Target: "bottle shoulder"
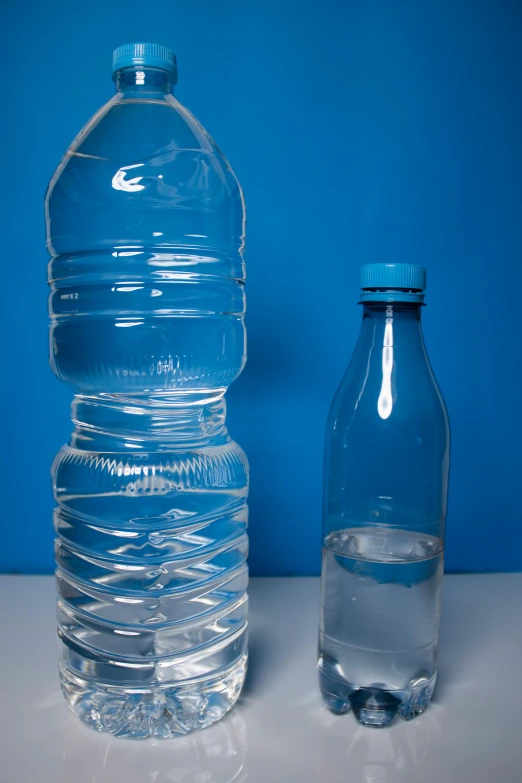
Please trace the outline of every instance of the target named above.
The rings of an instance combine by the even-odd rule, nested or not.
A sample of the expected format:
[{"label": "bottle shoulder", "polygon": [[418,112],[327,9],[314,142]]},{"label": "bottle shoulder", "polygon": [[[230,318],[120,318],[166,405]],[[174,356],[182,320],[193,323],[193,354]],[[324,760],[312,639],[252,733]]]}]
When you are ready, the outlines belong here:
[{"label": "bottle shoulder", "polygon": [[84,126],[69,146],[68,153],[92,154],[115,160],[114,156],[122,153],[130,145],[135,146],[135,154],[142,155],[152,147],[156,149],[166,146],[182,149],[191,149],[214,154],[219,154],[217,147],[210,136],[197,119],[172,94],[144,97],[129,96],[119,92],[103,105]]},{"label": "bottle shoulder", "polygon": [[411,357],[405,352],[395,351],[395,357],[386,356],[386,352],[380,348],[373,357],[370,352],[366,360],[356,351],[336,392],[329,412],[329,429],[344,430],[361,425],[365,427],[371,422],[372,427],[385,428],[389,431],[395,428],[403,428],[409,424],[424,422],[423,426],[437,427],[449,431],[449,422],[445,404],[425,350]]},{"label": "bottle shoulder", "polygon": [[207,256],[217,253],[221,257],[241,261],[245,229],[245,206],[241,187],[228,163],[203,127],[172,95],[150,99],[126,97],[119,93],[95,114],[70,145],[52,178],[47,191],[45,205],[48,245],[51,256],[74,252],[114,250],[117,246],[164,247],[189,248],[192,255]]},{"label": "bottle shoulder", "polygon": [[125,98],[120,92],[99,109],[85,125],[68,147],[50,183],[48,197],[52,191],[53,185],[67,165],[75,164],[74,158],[116,164],[123,167],[150,162],[156,167],[168,164],[177,156],[185,157],[208,156],[210,160],[207,164],[210,174],[218,175],[231,186],[240,187],[230,165],[211,137],[195,117],[170,94],[161,100]]}]

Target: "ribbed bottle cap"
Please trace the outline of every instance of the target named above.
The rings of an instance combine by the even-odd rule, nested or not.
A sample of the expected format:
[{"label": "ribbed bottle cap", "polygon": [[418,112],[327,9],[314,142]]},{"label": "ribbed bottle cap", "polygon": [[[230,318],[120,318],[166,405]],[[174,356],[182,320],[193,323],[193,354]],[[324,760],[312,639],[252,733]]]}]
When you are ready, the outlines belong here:
[{"label": "ribbed bottle cap", "polygon": [[177,69],[176,56],[171,50],[164,46],[153,43],[130,43],[117,47],[113,53],[113,60],[112,69],[113,73],[124,68],[136,66],[151,67],[161,69],[166,71],[173,75],[175,81],[177,81]]},{"label": "ribbed bottle cap", "polygon": [[426,271],[423,266],[411,264],[390,264],[381,263],[363,265],[361,269],[361,301],[390,301],[423,302],[426,285]]}]

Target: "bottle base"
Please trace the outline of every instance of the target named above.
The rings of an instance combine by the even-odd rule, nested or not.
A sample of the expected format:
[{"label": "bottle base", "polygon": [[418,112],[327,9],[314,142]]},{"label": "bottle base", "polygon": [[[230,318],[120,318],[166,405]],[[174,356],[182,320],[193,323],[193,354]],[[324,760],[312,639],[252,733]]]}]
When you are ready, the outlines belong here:
[{"label": "bottle base", "polygon": [[168,685],[140,688],[128,688],[121,686],[106,685],[79,677],[61,663],[59,672],[62,690],[69,705],[78,718],[89,727],[100,732],[106,732],[121,738],[144,739],[148,737],[169,738],[187,734],[193,730],[207,727],[221,719],[234,705],[240,694],[246,675],[247,657],[245,653],[232,668],[216,677],[210,678],[191,685],[176,686]]},{"label": "bottle base", "polygon": [[359,723],[365,726],[377,728],[387,728],[397,716],[408,721],[423,713],[430,703],[436,682],[436,674],[429,678],[418,678],[411,686],[401,690],[389,690],[377,684],[371,687],[359,687],[345,681],[341,681],[326,674],[319,669],[319,674],[321,691],[324,703],[334,714],[345,714],[351,710]]}]

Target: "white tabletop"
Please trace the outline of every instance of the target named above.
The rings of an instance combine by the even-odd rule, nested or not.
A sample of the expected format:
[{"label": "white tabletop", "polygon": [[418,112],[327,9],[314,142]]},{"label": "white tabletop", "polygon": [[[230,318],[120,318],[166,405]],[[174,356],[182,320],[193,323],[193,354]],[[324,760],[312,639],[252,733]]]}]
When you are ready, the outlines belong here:
[{"label": "white tabletop", "polygon": [[522,574],[445,576],[439,681],[431,707],[411,724],[398,720],[388,730],[358,727],[352,715],[334,716],[325,709],[320,699],[315,668],[319,581],[315,578],[252,579],[251,583],[250,660],[248,679],[238,705],[222,722],[182,739],[131,741],[98,734],[80,724],[63,701],[57,681],[53,581],[51,577],[0,577],[0,607],[2,691],[0,721],[0,780],[4,783],[227,783],[382,783],[521,783],[522,771]]}]

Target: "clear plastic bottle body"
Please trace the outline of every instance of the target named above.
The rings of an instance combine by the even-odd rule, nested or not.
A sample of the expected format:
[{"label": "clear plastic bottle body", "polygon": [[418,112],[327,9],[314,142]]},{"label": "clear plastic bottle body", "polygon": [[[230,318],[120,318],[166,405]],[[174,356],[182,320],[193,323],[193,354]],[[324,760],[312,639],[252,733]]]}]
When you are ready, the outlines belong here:
[{"label": "clear plastic bottle body", "polygon": [[320,685],[325,702],[334,712],[345,712],[352,708],[358,720],[369,725],[387,725],[397,713],[408,719],[422,711],[429,702],[435,684],[443,554],[449,462],[449,427],[445,407],[428,361],[421,330],[419,303],[365,303],[361,333],[351,363],[334,399],[328,420],[325,451],[322,593],[319,650]]},{"label": "clear plastic bottle body", "polygon": [[242,191],[231,169],[206,132],[173,96],[168,72],[154,68],[128,68],[116,74],[117,94],[96,114],[69,148],[51,181],[46,198],[50,293],[50,357],[54,374],[75,387],[72,415],[74,428],[70,443],[62,448],[53,463],[59,627],[62,689],[75,712],[92,727],[126,737],[171,736],[218,721],[237,699],[245,676],[247,611],[247,519],[248,465],[244,453],[226,432],[224,393],[245,365],[246,351],[243,247],[245,219]]}]

